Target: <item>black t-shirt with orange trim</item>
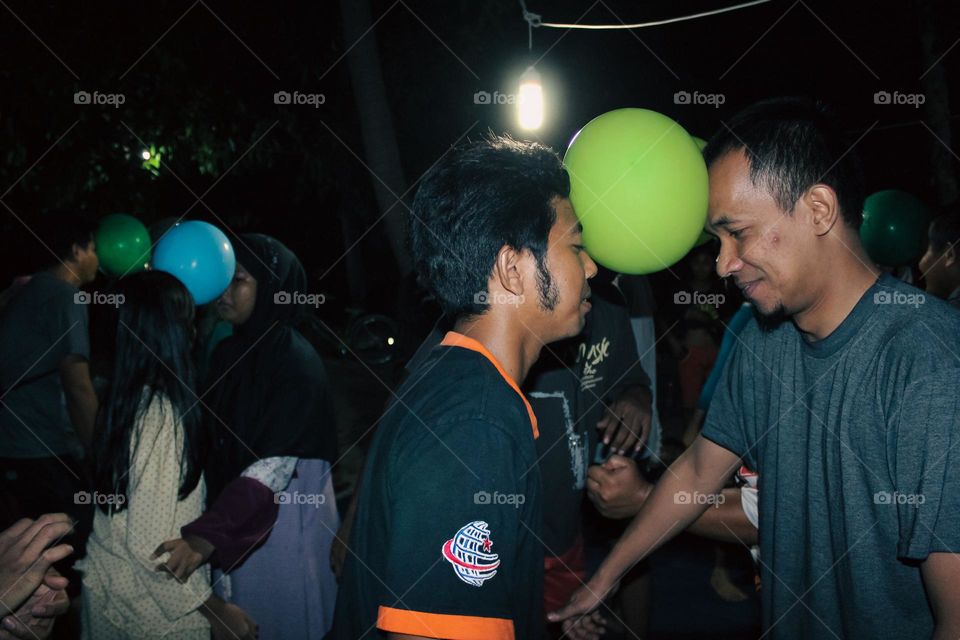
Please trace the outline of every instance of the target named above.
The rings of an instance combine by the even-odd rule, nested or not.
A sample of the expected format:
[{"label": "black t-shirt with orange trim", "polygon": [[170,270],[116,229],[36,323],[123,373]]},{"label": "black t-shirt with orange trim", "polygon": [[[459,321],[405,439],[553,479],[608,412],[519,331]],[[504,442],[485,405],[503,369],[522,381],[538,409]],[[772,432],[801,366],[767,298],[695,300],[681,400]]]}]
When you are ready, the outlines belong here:
[{"label": "black t-shirt with orange trim", "polygon": [[539,639],[543,625],[542,599],[543,557],[540,479],[535,448],[537,423],[529,404],[492,355],[476,340],[451,331],[404,383],[380,423],[365,464],[358,506],[338,598],[331,639],[382,638],[389,632],[461,640]]}]

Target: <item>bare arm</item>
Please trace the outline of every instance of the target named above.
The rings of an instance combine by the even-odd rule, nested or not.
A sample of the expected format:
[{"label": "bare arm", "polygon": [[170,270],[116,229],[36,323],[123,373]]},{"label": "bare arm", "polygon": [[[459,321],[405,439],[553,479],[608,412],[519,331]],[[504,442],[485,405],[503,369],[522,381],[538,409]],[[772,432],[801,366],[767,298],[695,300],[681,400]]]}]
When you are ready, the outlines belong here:
[{"label": "bare arm", "polygon": [[709,508],[689,527],[688,531],[700,536],[723,542],[740,543],[749,546],[758,545],[758,530],[749,520],[744,512],[741,500],[741,490],[737,488],[729,488],[722,491],[722,502]]},{"label": "bare arm", "polygon": [[79,355],[71,354],[63,358],[59,366],[61,382],[64,390],[69,417],[83,444],[89,449],[93,439],[94,426],[98,403],[90,374],[89,364],[86,359]]},{"label": "bare arm", "polygon": [[548,617],[553,622],[590,612],[615,588],[624,573],[640,560],[698,519],[710,505],[696,497],[714,495],[722,489],[724,483],[741,464],[740,458],[728,450],[702,437],[698,437],[690,448],[682,454],[663,476],[612,551],[586,586],[576,592],[567,606]]},{"label": "bare arm", "polygon": [[[622,519],[636,516],[653,491],[654,485],[648,482],[641,476],[636,462],[629,458],[613,455],[602,465],[594,465],[589,468],[586,484],[588,496],[602,516],[613,519]],[[743,507],[740,488],[724,489],[719,498],[688,529],[690,533],[725,542],[740,542],[748,546],[757,544],[757,530],[747,517]]]},{"label": "bare arm", "polygon": [[936,625],[933,640],[952,640],[960,637],[960,592],[955,588],[960,581],[960,554],[939,552],[931,554],[921,565],[921,574],[934,615]]}]

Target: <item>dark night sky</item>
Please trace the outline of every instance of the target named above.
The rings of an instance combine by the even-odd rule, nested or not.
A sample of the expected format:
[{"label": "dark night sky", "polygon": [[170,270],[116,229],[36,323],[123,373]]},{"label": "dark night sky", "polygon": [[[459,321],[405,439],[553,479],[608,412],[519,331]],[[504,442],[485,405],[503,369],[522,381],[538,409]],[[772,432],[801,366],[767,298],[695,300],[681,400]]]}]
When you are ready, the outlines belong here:
[{"label": "dark night sky", "polygon": [[[210,2],[94,3],[9,2],[9,10],[0,7],[0,77],[1,193],[16,184],[2,200],[26,223],[47,207],[80,207],[101,215],[117,211],[132,212],[148,222],[193,208],[189,217],[225,221],[231,229],[267,231],[289,243],[318,277],[345,252],[339,218],[354,215],[363,230],[378,217],[370,176],[354,155],[364,155],[350,80],[337,2],[238,3]],[[923,72],[916,14],[910,1],[779,1],[701,20],[633,31],[534,31],[533,52],[527,52],[527,29],[516,1],[372,0],[372,14],[405,175],[412,183],[451,144],[467,133],[476,138],[488,130],[515,133],[513,107],[474,104],[475,91],[514,92],[519,73],[533,60],[543,76],[549,117],[538,137],[562,152],[573,133],[591,118],[616,107],[641,106],[673,116],[693,134],[707,137],[737,109],[760,97],[788,94],[816,95],[835,105],[854,137],[873,127],[856,147],[867,161],[869,191],[898,186],[931,201],[930,147],[939,143],[921,123],[923,108],[873,104],[875,91],[917,93]],[[676,2],[528,0],[529,9],[551,22],[631,22],[675,16],[733,4],[720,0]],[[6,279],[23,271],[34,248],[13,213],[0,207],[0,230],[11,242],[0,273]],[[357,247],[372,281],[390,284],[380,273],[392,273],[379,225]],[[71,96],[78,90],[124,93],[127,102],[119,108],[75,105]],[[275,106],[274,91],[323,92],[327,102],[319,108]],[[165,166],[153,176],[132,158],[144,144],[166,145]],[[674,104],[675,91],[723,94],[721,107]],[[944,52],[960,38],[960,23],[943,12],[938,50]],[[941,60],[952,86],[951,103],[956,106],[960,45]],[[344,289],[343,261],[315,286],[330,292]]]}]

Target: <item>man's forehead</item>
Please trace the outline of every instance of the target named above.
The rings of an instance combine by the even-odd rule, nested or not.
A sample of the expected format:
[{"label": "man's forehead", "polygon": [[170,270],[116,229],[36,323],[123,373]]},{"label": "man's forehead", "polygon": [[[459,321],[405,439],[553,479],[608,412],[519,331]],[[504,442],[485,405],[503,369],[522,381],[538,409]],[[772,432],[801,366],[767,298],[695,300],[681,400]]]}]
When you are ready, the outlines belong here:
[{"label": "man's forehead", "polygon": [[557,215],[555,226],[556,231],[565,235],[578,235],[582,233],[582,225],[577,217],[569,200],[567,199],[557,199],[555,202],[555,208]]}]

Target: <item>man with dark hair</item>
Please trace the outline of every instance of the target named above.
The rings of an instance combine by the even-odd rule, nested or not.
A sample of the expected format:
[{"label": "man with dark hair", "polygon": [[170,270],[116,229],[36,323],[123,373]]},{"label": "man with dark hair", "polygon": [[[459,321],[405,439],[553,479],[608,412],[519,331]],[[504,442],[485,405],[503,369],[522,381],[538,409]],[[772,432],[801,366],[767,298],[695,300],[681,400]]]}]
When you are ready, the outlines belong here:
[{"label": "man with dark hair", "polygon": [[582,246],[581,229],[569,200],[569,179],[556,154],[542,145],[498,137],[448,153],[424,178],[415,199],[410,226],[413,254],[421,280],[436,296],[454,328],[402,385],[381,421],[365,463],[359,501],[340,588],[332,638],[538,638],[542,627],[543,556],[540,482],[535,445],[537,420],[519,387],[545,344],[579,334],[590,306],[588,281],[598,269]]},{"label": "man with dark hair", "polygon": [[[89,490],[83,459],[92,437],[97,401],[89,369],[90,345],[86,295],[78,288],[94,280],[99,265],[91,221],[75,213],[47,212],[36,227],[41,244],[36,249],[47,261],[47,266],[17,288],[0,312],[0,470],[0,529],[22,518],[35,519],[45,513],[64,512],[77,523],[69,542],[76,548],[75,558],[83,557],[85,538],[92,523],[92,504],[79,493]],[[57,566],[70,581],[71,598],[79,593],[80,578],[70,568],[72,558]]]},{"label": "man with dark hair", "polygon": [[928,249],[918,264],[925,279],[927,292],[945,300],[955,308],[960,309],[960,260],[958,254],[960,250],[960,215],[955,206],[931,221],[928,234]]},{"label": "man with dark hair", "polygon": [[764,629],[774,638],[954,638],[960,635],[960,602],[956,588],[960,570],[960,463],[958,451],[960,407],[960,317],[948,306],[881,272],[867,257],[857,236],[862,202],[860,173],[853,150],[842,142],[839,129],[819,105],[805,100],[783,99],[757,103],[730,120],[705,149],[711,183],[707,229],[721,240],[717,274],[732,278],[766,323],[748,322],[717,386],[701,435],[661,479],[620,541],[587,586],[550,619],[572,618],[595,608],[630,566],[702,515],[727,478],[743,463],[762,477],[759,530]]}]

